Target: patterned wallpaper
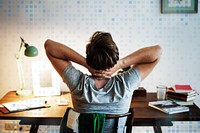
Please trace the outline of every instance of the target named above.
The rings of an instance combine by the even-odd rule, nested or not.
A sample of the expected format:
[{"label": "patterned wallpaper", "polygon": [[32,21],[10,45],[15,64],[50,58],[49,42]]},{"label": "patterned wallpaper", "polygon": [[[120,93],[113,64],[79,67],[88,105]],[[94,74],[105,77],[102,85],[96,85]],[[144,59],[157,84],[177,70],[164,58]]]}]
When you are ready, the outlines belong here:
[{"label": "patterned wallpaper", "polygon": [[[75,0],[61,0],[57,1],[53,0],[0,0],[0,47],[1,45],[0,58],[1,62],[0,69],[0,97],[2,97],[8,90],[15,90],[19,88],[19,81],[15,56],[18,51],[20,43],[20,36],[24,38],[26,42],[36,46],[39,50],[39,56],[33,58],[23,57],[22,65],[23,65],[26,83],[26,88],[33,89],[32,74],[32,62],[36,60],[47,60],[43,46],[46,39],[50,38],[68,45],[72,47],[83,55],[85,55],[85,47],[91,35],[98,30],[106,31],[111,33],[120,50],[120,58],[142,47],[157,44],[161,45],[163,48],[163,53],[162,58],[159,64],[152,73],[141,85],[145,87],[149,92],[156,91],[155,87],[159,84],[170,85],[179,84],[189,84],[200,93],[200,86],[199,82],[200,78],[200,73],[199,69],[200,63],[200,14],[160,14],[160,0]],[[175,122],[175,126],[171,127],[164,127],[163,131],[172,133],[187,132],[196,133],[200,131],[200,122]],[[135,132],[143,132],[148,133],[153,132],[152,128],[134,128]],[[50,127],[45,130],[52,132],[57,132],[56,127]],[[200,108],[200,99],[199,97],[194,101]],[[66,90],[66,85],[61,85],[61,90]],[[87,72],[84,68],[77,66],[78,67],[85,72]]]}]

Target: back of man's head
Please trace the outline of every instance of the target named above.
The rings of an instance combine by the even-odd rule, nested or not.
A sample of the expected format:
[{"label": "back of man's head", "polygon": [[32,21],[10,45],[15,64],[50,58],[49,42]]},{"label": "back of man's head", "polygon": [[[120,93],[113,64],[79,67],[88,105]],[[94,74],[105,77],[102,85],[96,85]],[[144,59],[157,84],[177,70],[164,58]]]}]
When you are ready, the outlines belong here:
[{"label": "back of man's head", "polygon": [[106,32],[96,31],[90,39],[90,41],[88,45],[87,43],[86,52],[86,61],[89,66],[94,69],[99,70],[104,70],[112,67],[116,64],[119,59],[119,54],[117,46],[113,40],[111,34]]}]

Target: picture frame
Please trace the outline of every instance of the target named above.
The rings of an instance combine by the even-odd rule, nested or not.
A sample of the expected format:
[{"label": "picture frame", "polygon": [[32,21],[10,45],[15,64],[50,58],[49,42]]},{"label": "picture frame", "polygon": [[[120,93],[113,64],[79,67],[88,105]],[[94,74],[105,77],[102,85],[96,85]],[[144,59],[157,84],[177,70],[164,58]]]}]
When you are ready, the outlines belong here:
[{"label": "picture frame", "polygon": [[60,81],[61,81],[60,77],[53,67],[52,66],[50,62],[45,60],[37,60],[32,62],[32,70],[33,84],[34,96],[47,96],[60,95]]},{"label": "picture frame", "polygon": [[198,0],[161,0],[161,13],[198,13]]}]

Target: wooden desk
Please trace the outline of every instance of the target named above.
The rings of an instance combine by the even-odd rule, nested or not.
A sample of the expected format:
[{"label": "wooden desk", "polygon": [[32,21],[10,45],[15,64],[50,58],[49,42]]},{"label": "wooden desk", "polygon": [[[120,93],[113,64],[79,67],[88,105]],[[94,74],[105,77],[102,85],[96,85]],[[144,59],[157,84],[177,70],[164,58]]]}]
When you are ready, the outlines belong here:
[{"label": "wooden desk", "polygon": [[154,128],[154,132],[157,133],[162,133],[161,126],[173,126],[172,121],[200,121],[200,110],[195,104],[191,106],[187,106],[190,108],[190,111],[188,112],[177,114],[173,114],[169,115],[162,112],[154,109],[148,106],[148,102],[151,101],[156,101],[156,93],[147,93],[147,96],[145,97],[133,97],[131,104],[131,108],[132,106],[135,110],[134,111],[134,121],[133,126],[153,126]]},{"label": "wooden desk", "polygon": [[[170,115],[163,113],[152,108],[148,107],[148,102],[156,100],[156,94],[154,93],[147,93],[147,97],[133,97],[131,104],[131,107],[135,108],[134,109],[134,121],[133,126],[152,126],[154,127],[154,131],[160,133],[162,132],[161,127],[162,126],[172,126],[172,121],[200,121],[200,110],[195,104],[191,106],[190,107],[190,112],[183,113]],[[0,112],[0,119],[9,120],[20,120],[20,124],[23,124],[32,125],[31,128],[30,133],[35,133],[37,130],[39,125],[60,125],[60,122],[64,114],[67,107],[69,106],[72,107],[72,103],[70,101],[68,106],[59,106],[58,106],[52,103],[49,104],[51,104],[51,108],[45,108],[26,111],[18,112],[16,113],[4,114]],[[24,99],[33,98],[33,96],[25,97],[16,96],[15,91],[10,91],[12,92],[8,92],[0,101],[0,105],[2,103],[15,101]],[[62,96],[68,99],[71,100],[70,94],[68,93]]]},{"label": "wooden desk", "polygon": [[[45,97],[47,98],[47,103],[51,105],[51,107],[49,108],[44,108],[31,110],[18,112],[14,113],[6,114],[2,114],[4,113],[0,112],[0,119],[9,120],[20,120],[20,124],[29,125],[31,125],[30,133],[36,133],[39,125],[60,125],[60,122],[62,118],[63,117],[67,107],[69,106],[72,107],[72,102],[69,102],[69,105],[67,106],[59,106],[55,104],[57,103],[50,103],[48,99],[52,100],[53,98],[57,98],[60,96],[53,96],[49,97]],[[10,91],[0,100],[0,104],[8,102],[10,102],[27,99],[32,98],[34,98],[34,96],[17,96],[15,91]],[[64,97],[70,101],[72,100],[71,99],[70,93],[65,93],[65,94],[61,96]]]}]

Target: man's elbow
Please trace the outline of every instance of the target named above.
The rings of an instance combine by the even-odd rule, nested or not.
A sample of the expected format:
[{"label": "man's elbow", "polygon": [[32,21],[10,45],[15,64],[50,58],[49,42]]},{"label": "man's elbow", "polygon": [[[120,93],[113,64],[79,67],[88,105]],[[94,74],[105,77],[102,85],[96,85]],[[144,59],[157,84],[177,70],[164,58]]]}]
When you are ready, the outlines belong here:
[{"label": "man's elbow", "polygon": [[44,47],[46,51],[47,49],[50,45],[52,41],[53,40],[47,39],[44,44]]},{"label": "man's elbow", "polygon": [[156,45],[156,48],[157,58],[160,58],[162,54],[162,50],[163,51],[161,46],[160,45]]},{"label": "man's elbow", "polygon": [[47,57],[53,56],[52,55],[54,51],[53,42],[53,41],[49,39],[47,39],[44,44],[44,46],[46,53]]}]

